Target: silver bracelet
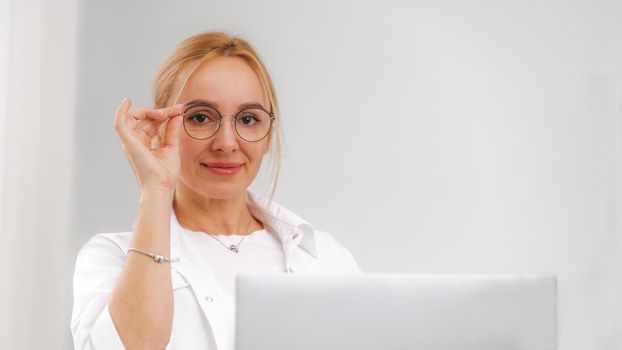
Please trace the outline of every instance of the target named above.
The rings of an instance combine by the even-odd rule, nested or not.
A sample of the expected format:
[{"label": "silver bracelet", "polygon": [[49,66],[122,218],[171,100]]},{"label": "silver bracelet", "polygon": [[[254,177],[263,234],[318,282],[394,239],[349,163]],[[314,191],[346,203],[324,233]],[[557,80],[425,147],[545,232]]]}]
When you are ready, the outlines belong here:
[{"label": "silver bracelet", "polygon": [[128,255],[130,251],[134,251],[151,257],[153,258],[155,262],[161,263],[163,261],[170,262],[168,263],[178,262],[179,258],[174,259],[172,260],[168,258],[158,254],[145,252],[135,248],[128,248]]}]

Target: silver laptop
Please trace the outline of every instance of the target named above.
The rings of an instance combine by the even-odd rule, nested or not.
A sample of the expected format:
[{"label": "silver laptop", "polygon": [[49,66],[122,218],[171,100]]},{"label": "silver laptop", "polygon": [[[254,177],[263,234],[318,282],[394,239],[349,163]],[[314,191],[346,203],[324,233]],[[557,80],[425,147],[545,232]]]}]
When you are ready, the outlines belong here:
[{"label": "silver laptop", "polygon": [[556,279],[550,276],[426,275],[389,275],[375,274],[353,275],[284,275],[239,276],[237,280],[236,327],[236,350],[337,350],[355,349],[360,350],[418,349],[427,350],[556,350]]}]

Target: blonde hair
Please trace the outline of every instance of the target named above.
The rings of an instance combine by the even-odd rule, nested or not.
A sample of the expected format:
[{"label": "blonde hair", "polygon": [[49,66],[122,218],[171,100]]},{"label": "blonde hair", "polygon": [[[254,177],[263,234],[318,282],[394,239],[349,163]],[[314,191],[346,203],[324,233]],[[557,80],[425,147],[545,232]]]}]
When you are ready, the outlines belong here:
[{"label": "blonde hair", "polygon": [[[192,64],[195,64],[181,85],[173,101],[176,103],[188,81],[198,67],[209,59],[217,57],[238,57],[244,59],[249,66],[257,72],[263,88],[269,99],[269,109],[274,113],[275,119],[272,130],[268,138],[269,145],[273,143],[274,147],[270,146],[270,153],[273,160],[271,170],[273,175],[271,186],[270,201],[272,199],[276,190],[280,170],[281,152],[280,115],[275,90],[271,79],[259,56],[249,42],[240,37],[230,35],[223,32],[206,32],[188,38],[181,42],[161,65],[155,77],[153,87],[154,108],[163,108],[169,104],[179,82],[181,72]],[[160,129],[160,140],[162,138],[166,125],[162,125]]]}]

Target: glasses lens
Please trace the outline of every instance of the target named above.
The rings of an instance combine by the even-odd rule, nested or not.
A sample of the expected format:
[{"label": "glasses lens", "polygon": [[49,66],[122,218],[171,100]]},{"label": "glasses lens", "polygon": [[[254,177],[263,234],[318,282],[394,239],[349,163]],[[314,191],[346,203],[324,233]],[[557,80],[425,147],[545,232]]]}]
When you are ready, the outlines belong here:
[{"label": "glasses lens", "polygon": [[241,138],[247,141],[258,141],[264,138],[269,132],[271,128],[271,122],[272,122],[270,114],[264,110],[257,108],[249,108],[241,111],[236,115],[235,123],[236,131]]},{"label": "glasses lens", "polygon": [[188,109],[184,115],[183,124],[188,135],[196,139],[206,139],[212,136],[217,132],[220,120],[220,116],[217,110],[208,106],[195,106]]}]

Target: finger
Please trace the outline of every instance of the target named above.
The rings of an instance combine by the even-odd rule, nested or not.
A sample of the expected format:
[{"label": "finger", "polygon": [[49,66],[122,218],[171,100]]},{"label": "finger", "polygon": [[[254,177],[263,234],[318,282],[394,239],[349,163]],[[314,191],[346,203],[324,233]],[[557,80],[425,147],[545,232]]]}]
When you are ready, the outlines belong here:
[{"label": "finger", "polygon": [[127,122],[128,116],[127,112],[131,105],[131,101],[128,97],[124,97],[121,104],[117,107],[114,122],[114,126],[118,133],[124,130],[127,126]]},{"label": "finger", "polygon": [[184,104],[179,104],[177,105],[171,106],[159,109],[149,108],[140,108],[135,110],[131,113],[135,119],[140,120],[147,119],[159,121],[163,121],[167,119],[172,116],[176,115],[180,113],[184,110]]},{"label": "finger", "polygon": [[124,116],[124,114],[126,114],[129,109],[131,105],[131,101],[128,97],[124,97],[121,104],[117,107],[115,117],[115,125],[121,122]]},{"label": "finger", "polygon": [[150,122],[148,123],[139,123],[138,129],[142,132],[145,136],[150,137],[154,136],[157,132],[159,128],[162,123],[158,123]]},{"label": "finger", "polygon": [[135,129],[140,131],[141,135],[149,139],[153,138],[156,135],[160,133],[165,131],[166,125],[174,116],[170,116],[168,120],[162,121],[141,120]]},{"label": "finger", "polygon": [[121,104],[117,109],[114,125],[115,129],[120,137],[124,145],[130,153],[140,152],[145,146],[136,136],[131,130],[131,128],[128,124],[129,121],[134,119],[127,112],[131,105],[131,100],[125,97]]},{"label": "finger", "polygon": [[167,117],[165,113],[158,109],[148,108],[139,108],[134,110],[129,113],[137,120],[148,120],[161,121],[166,119]]},{"label": "finger", "polygon": [[136,129],[140,121],[129,111],[131,107],[131,101],[129,98],[125,97],[120,105],[117,109],[117,114],[115,119],[115,123],[120,124],[125,124],[128,128],[132,129]]},{"label": "finger", "polygon": [[165,122],[166,121],[156,121],[149,119],[140,119],[142,120],[135,119],[135,123],[132,128],[136,131],[140,132],[140,131],[144,132],[148,134],[152,132],[152,130],[157,129],[161,124]]},{"label": "finger", "polygon": [[177,115],[171,118],[168,123],[166,127],[164,142],[165,146],[169,146],[178,147],[179,143],[179,134],[183,120],[182,116]]},{"label": "finger", "polygon": [[162,109],[160,110],[164,111],[162,112],[169,116],[173,116],[177,115],[181,113],[185,110],[186,107],[185,104],[177,104],[175,105],[169,106]]},{"label": "finger", "polygon": [[141,138],[144,141],[153,137],[162,124],[170,117],[180,114],[185,108],[185,104],[179,104],[159,109],[143,108],[133,111],[129,113],[133,118],[128,120],[128,122],[133,129],[142,133]]}]

